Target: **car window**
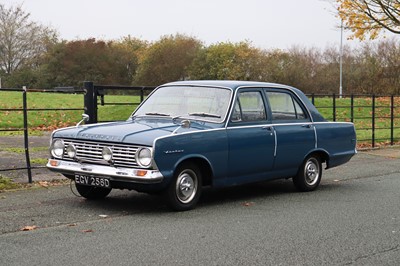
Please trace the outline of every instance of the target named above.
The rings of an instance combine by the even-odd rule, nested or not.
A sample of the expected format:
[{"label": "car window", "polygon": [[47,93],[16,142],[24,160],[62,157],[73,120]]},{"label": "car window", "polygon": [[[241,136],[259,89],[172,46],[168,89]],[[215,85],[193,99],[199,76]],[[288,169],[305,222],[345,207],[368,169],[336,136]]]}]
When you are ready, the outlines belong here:
[{"label": "car window", "polygon": [[259,121],[266,120],[266,116],[265,107],[261,92],[257,91],[247,91],[245,92],[240,92],[236,101],[233,112],[231,121],[236,122],[240,122]]},{"label": "car window", "polygon": [[303,110],[300,106],[298,102],[288,93],[282,92],[267,92],[267,94],[272,114],[272,120],[288,120],[305,119],[306,116]]}]

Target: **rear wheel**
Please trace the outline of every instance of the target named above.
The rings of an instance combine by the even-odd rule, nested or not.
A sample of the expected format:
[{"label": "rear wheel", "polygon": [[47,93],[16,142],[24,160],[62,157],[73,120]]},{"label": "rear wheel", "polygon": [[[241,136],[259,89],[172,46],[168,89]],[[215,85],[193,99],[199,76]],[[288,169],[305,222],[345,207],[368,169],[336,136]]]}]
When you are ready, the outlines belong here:
[{"label": "rear wheel", "polygon": [[79,194],[83,197],[87,199],[95,200],[98,199],[102,199],[106,197],[111,191],[113,189],[109,188],[105,188],[88,186],[83,185],[74,183]]},{"label": "rear wheel", "polygon": [[169,186],[165,194],[168,203],[171,208],[177,211],[184,211],[192,209],[195,207],[200,197],[202,189],[202,178],[201,173],[196,165],[192,163],[185,163],[179,167],[175,173],[173,180]]},{"label": "rear wheel", "polygon": [[300,191],[313,191],[318,187],[321,180],[322,174],[322,166],[321,159],[316,155],[309,155],[305,160],[302,165],[299,169],[297,175],[293,178],[293,182],[296,188]]}]

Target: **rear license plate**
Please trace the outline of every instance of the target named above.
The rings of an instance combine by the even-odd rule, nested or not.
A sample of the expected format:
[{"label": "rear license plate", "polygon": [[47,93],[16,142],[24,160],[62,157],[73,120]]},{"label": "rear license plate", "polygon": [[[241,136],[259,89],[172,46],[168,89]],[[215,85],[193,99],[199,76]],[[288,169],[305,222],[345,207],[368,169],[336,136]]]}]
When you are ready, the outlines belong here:
[{"label": "rear license plate", "polygon": [[78,184],[90,186],[100,187],[109,188],[110,186],[110,182],[109,178],[101,177],[97,177],[79,174],[75,174],[75,183]]}]

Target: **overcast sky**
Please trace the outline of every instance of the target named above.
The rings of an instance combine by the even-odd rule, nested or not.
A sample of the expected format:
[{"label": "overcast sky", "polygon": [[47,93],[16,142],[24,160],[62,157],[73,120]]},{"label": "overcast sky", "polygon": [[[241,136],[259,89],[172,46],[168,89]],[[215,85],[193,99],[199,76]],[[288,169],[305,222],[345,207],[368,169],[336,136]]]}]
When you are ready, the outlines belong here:
[{"label": "overcast sky", "polygon": [[[31,14],[31,19],[54,28],[59,32],[61,38],[68,40],[93,38],[108,40],[118,39],[129,35],[145,40],[154,41],[165,35],[180,33],[195,37],[207,44],[230,41],[237,42],[246,40],[251,41],[254,46],[267,49],[274,48],[287,49],[294,45],[323,48],[329,45],[340,45],[340,22],[336,16],[334,7],[327,0],[0,0],[6,7],[22,4],[23,9]],[[345,41],[349,43],[358,41]]]}]

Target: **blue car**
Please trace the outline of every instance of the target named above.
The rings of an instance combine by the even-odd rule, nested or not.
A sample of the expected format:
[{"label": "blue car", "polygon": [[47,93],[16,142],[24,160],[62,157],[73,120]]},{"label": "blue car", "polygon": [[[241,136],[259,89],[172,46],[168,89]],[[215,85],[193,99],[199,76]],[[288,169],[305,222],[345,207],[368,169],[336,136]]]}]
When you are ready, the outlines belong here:
[{"label": "blue car", "polygon": [[279,84],[244,81],[178,81],[157,87],[126,121],[74,126],[53,131],[50,150],[51,156],[47,165],[48,169],[61,173],[75,182],[76,188],[80,195],[88,199],[98,199],[106,197],[113,188],[133,190],[150,193],[162,193],[171,208],[180,211],[192,209],[198,203],[203,187],[208,186],[217,188],[283,178],[292,178],[295,187],[301,191],[312,191],[318,187],[322,176],[322,163],[328,169],[348,162],[356,152],[356,135],[353,123],[337,122],[327,122],[299,89]]}]

